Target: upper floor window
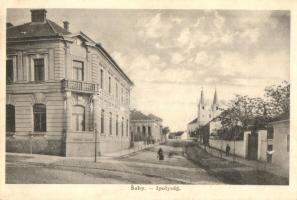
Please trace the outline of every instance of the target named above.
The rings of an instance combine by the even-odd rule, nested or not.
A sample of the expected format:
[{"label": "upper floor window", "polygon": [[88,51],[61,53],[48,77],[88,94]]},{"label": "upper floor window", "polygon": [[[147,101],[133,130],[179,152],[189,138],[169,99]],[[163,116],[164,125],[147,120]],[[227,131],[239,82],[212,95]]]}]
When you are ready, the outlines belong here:
[{"label": "upper floor window", "polygon": [[100,69],[100,85],[101,89],[103,89],[104,79],[103,69]]},{"label": "upper floor window", "polygon": [[126,123],[126,136],[128,136],[129,132],[129,122],[127,118]]},{"label": "upper floor window", "polygon": [[104,133],[104,109],[102,109],[101,112],[101,133]]},{"label": "upper floor window", "polygon": [[73,61],[73,78],[74,80],[83,81],[83,75],[84,77],[83,70],[83,62],[77,61]]},{"label": "upper floor window", "polygon": [[109,125],[109,132],[111,136],[112,134],[112,114],[110,111]]},{"label": "upper floor window", "polygon": [[140,127],[137,127],[137,133],[140,133]]},{"label": "upper floor window", "polygon": [[11,58],[10,60],[6,60],[6,83],[12,83],[13,81],[13,61]]},{"label": "upper floor window", "polygon": [[34,80],[37,81],[44,81],[45,79],[44,64],[44,59],[42,58],[37,58],[39,59],[34,59]]},{"label": "upper floor window", "polygon": [[118,135],[118,127],[119,129],[118,122],[118,114],[116,117],[116,135]]},{"label": "upper floor window", "polygon": [[121,125],[121,134],[123,137],[124,133],[124,118],[122,118]]},{"label": "upper floor window", "polygon": [[116,82],[116,98],[118,98],[118,84]]},{"label": "upper floor window", "polygon": [[72,107],[72,127],[73,131],[85,131],[85,110],[83,106],[82,106],[77,105]]},{"label": "upper floor window", "polygon": [[110,95],[111,93],[111,77],[109,77],[109,81],[108,85],[109,83],[108,88]]},{"label": "upper floor window", "polygon": [[33,107],[34,126],[34,131],[43,132],[47,131],[46,130],[46,105],[42,104],[35,104]]},{"label": "upper floor window", "polygon": [[15,107],[12,105],[8,104],[7,106],[6,104],[6,131],[9,132],[15,132]]},{"label": "upper floor window", "polygon": [[148,126],[148,135],[151,136],[151,128],[152,127]]}]

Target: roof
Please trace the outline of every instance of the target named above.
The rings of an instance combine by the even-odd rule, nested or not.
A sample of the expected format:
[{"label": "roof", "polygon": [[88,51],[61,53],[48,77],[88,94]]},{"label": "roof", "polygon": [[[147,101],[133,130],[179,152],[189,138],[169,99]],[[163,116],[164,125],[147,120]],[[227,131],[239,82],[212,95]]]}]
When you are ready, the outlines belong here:
[{"label": "roof", "polygon": [[179,136],[183,135],[184,131],[178,131],[176,132],[171,132],[170,135],[173,136]]},{"label": "roof", "polygon": [[71,33],[54,22],[48,19],[43,23],[35,22],[31,22],[16,26],[14,26],[7,28],[7,38],[20,38],[37,37],[54,36],[58,36],[59,34],[66,35],[70,34]]},{"label": "roof", "polygon": [[153,114],[150,114],[147,116],[154,120],[161,121],[163,120],[159,117]]},{"label": "roof", "polygon": [[147,120],[151,121],[152,119],[146,115],[141,112],[136,110],[132,110],[130,113],[130,119],[131,121],[136,120]]},{"label": "roof", "polygon": [[125,78],[133,87],[134,83],[131,80],[119,66],[106,50],[103,48],[101,44],[95,42],[85,34],[81,32],[77,33],[78,34],[73,34],[49,19],[46,19],[45,22],[31,22],[20,25],[8,27],[7,30],[7,38],[8,40],[13,39],[24,39],[34,37],[56,37],[65,36],[74,37],[80,35],[87,39],[88,40],[95,43],[96,48],[100,49],[103,54],[107,57],[114,66]]},{"label": "roof", "polygon": [[199,118],[195,118],[195,119],[188,123],[188,124],[192,124],[197,123],[198,119]]},{"label": "roof", "polygon": [[272,123],[280,121],[285,121],[290,119],[290,114],[288,113],[285,113],[281,114],[275,117],[271,120],[270,119],[270,123]]}]

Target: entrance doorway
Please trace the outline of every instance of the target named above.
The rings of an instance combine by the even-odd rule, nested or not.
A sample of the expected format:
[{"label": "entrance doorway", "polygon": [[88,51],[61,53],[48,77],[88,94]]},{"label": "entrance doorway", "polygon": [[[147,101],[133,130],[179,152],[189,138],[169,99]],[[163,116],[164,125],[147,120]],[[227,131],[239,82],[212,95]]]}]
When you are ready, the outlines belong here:
[{"label": "entrance doorway", "polygon": [[255,131],[251,131],[253,132],[249,135],[248,136],[248,153],[247,158],[250,160],[257,160],[258,154],[258,133]]}]

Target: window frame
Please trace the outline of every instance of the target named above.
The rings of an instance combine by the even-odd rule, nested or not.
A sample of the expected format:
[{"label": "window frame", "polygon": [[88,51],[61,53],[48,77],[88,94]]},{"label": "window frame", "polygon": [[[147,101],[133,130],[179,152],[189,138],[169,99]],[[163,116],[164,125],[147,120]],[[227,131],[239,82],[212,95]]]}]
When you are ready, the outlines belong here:
[{"label": "window frame", "polygon": [[104,126],[104,111],[105,113],[104,109],[101,109],[101,134],[104,134],[105,133]]},{"label": "window frame", "polygon": [[[7,59],[6,60],[6,84],[12,84],[14,81],[14,72],[15,74],[14,69],[14,60],[11,58]],[[9,68],[11,68],[11,74],[12,72],[11,76],[12,76],[10,81],[9,82],[8,76],[8,67],[7,63],[8,61],[11,62],[11,66]]]},{"label": "window frame", "polygon": [[[6,104],[6,124],[5,131],[8,132],[15,132],[15,106],[11,104]],[[7,108],[12,108],[12,110],[11,110]]]},{"label": "window frame", "polygon": [[[37,58],[33,58],[33,62],[34,74],[34,81],[37,82],[44,82],[46,80],[45,75],[46,75],[45,72],[45,58],[43,57],[35,57]],[[38,65],[36,65],[36,63],[37,60],[41,61],[41,59],[43,63],[42,68],[39,67],[41,66],[37,67]],[[42,69],[43,69],[42,73],[41,74],[39,70],[41,69]],[[42,78],[39,77],[38,79],[36,78],[40,75],[42,75]],[[40,69],[38,70],[35,69]],[[39,73],[36,72],[38,71]]]},{"label": "window frame", "polygon": [[[47,116],[46,105],[41,103],[37,103],[33,105],[33,131],[36,132],[47,132]],[[44,109],[44,110],[36,112],[38,111],[35,110],[39,107],[36,106],[40,106],[42,107],[38,109]],[[44,122],[42,121],[45,120]],[[38,123],[40,124],[35,124]]]},{"label": "window frame", "polygon": [[[71,131],[78,132],[85,132],[86,130],[86,110],[84,106],[80,105],[73,105],[72,108],[72,123],[75,123],[75,124],[76,129]],[[74,108],[76,107],[84,109],[82,113],[78,113],[74,112]],[[82,124],[82,130],[78,130],[80,129],[80,127],[79,123],[83,123]],[[82,118],[81,122],[80,122],[79,117],[82,116]],[[73,128],[73,124],[72,125]]]},{"label": "window frame", "polygon": [[[76,81],[84,81],[84,62],[79,60],[73,60],[72,63],[72,79]],[[81,69],[81,80],[78,79],[78,73]],[[76,63],[80,63],[81,65],[81,67],[75,66],[74,64]]]}]

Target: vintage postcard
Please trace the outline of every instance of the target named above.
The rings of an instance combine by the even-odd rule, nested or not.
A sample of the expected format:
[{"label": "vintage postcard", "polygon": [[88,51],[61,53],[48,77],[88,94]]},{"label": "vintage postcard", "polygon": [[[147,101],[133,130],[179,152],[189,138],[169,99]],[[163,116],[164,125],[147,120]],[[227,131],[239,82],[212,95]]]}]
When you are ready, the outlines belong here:
[{"label": "vintage postcard", "polygon": [[6,1],[1,13],[1,57],[2,65],[1,72],[3,116],[2,143],[2,179],[0,199],[76,199],[116,199],[120,198],[169,199],[296,199],[296,169],[295,100],[294,87],[296,55],[296,1],[269,1],[265,3],[233,4],[229,1],[190,2],[174,1],[155,2],[97,3],[90,1],[55,3],[45,1],[41,3],[13,1]]}]

